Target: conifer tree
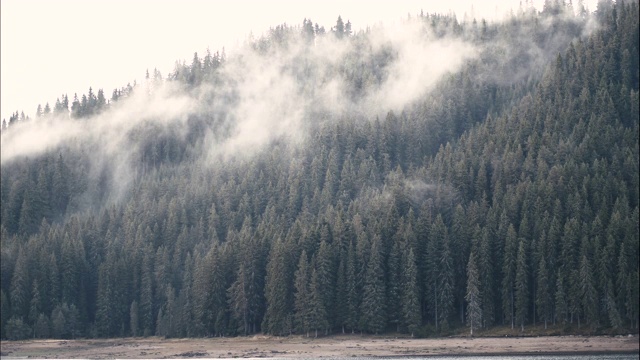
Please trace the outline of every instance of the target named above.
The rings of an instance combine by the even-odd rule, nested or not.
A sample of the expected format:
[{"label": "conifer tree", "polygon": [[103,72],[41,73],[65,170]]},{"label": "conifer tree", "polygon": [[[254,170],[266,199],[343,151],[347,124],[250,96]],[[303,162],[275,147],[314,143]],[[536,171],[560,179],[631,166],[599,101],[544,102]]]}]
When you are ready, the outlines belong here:
[{"label": "conifer tree", "polygon": [[557,277],[555,289],[555,298],[554,296],[555,304],[555,319],[562,324],[565,324],[567,320],[568,309],[568,305],[566,297],[566,293],[564,284],[564,280],[561,272]]},{"label": "conifer tree", "polygon": [[541,256],[536,280],[537,284],[537,289],[535,301],[536,301],[538,314],[544,323],[544,328],[547,329],[548,323],[551,313],[551,306],[550,289],[548,269],[546,261],[544,256]]},{"label": "conifer tree", "polygon": [[251,274],[244,263],[241,263],[237,271],[235,281],[228,290],[228,297],[229,305],[236,320],[239,322],[240,326],[239,331],[245,335],[249,335],[250,331],[250,288]]},{"label": "conifer tree", "polygon": [[135,300],[131,303],[129,315],[130,314],[129,324],[130,322],[130,330],[131,336],[135,337],[139,335],[138,330],[139,325],[138,304]]},{"label": "conifer tree", "polygon": [[615,300],[614,301],[613,286],[610,279],[605,289],[604,300],[605,308],[610,325],[615,329],[620,329],[622,326],[622,320],[617,308]]},{"label": "conifer tree", "polygon": [[22,248],[20,248],[16,262],[15,269],[11,281],[10,296],[12,315],[24,319],[28,315],[29,299],[29,278],[27,256]]},{"label": "conifer tree", "polygon": [[585,322],[591,322],[593,326],[597,325],[597,299],[598,299],[593,279],[590,263],[586,255],[583,255],[580,264],[579,276],[580,290],[580,300],[582,311],[585,317]]},{"label": "conifer tree", "polygon": [[286,249],[286,245],[282,240],[278,239],[272,247],[269,262],[267,266],[267,275],[265,287],[265,296],[267,303],[267,308],[262,328],[266,332],[276,335],[285,335],[291,333],[291,319],[292,315],[290,312],[293,302],[290,298],[291,291],[289,288],[292,283],[291,275],[288,263],[290,256]]},{"label": "conifer tree", "polygon": [[504,254],[502,288],[502,299],[504,319],[511,322],[511,328],[514,328],[515,322],[515,290],[516,272],[518,251],[518,247],[515,230],[513,225],[509,225],[505,241]]},{"label": "conifer tree", "polygon": [[310,282],[309,266],[306,252],[304,249],[300,255],[300,259],[295,274],[294,284],[295,290],[294,308],[295,312],[296,327],[301,333],[306,333],[307,337],[309,336],[310,324],[310,295],[309,280]]},{"label": "conifer tree", "polygon": [[309,301],[308,314],[309,328],[315,331],[315,337],[317,338],[319,329],[328,329],[329,324],[327,312],[324,306],[324,300],[317,269],[314,266],[311,271],[311,274],[309,286]]},{"label": "conifer tree", "polygon": [[440,303],[438,316],[440,325],[443,329],[448,329],[450,315],[453,309],[454,301],[454,273],[452,255],[449,245],[449,237],[445,227],[444,237],[444,241],[442,245],[442,251],[440,255],[438,281],[438,296]]},{"label": "conifer tree", "polygon": [[153,315],[153,285],[152,262],[152,257],[153,257],[151,248],[150,247],[145,250],[143,258],[142,265],[140,296],[140,300],[138,312],[140,327],[144,336],[148,336],[154,333],[154,328],[153,324],[154,320]]},{"label": "conifer tree", "polygon": [[480,289],[482,302],[483,327],[488,327],[494,324],[495,318],[495,272],[493,262],[493,253],[491,240],[487,228],[479,230],[481,238],[479,262],[480,282],[482,285]]},{"label": "conifer tree", "polygon": [[36,325],[38,318],[41,313],[42,301],[38,284],[37,280],[34,280],[32,287],[30,304],[29,315],[29,322],[34,332],[33,335],[34,339],[36,336]]},{"label": "conifer tree", "polygon": [[324,328],[326,336],[329,330],[329,325],[333,323],[334,314],[335,308],[334,303],[335,297],[335,276],[336,270],[334,264],[333,250],[329,242],[322,240],[320,246],[316,255],[314,267],[317,271],[319,291],[320,296],[322,300],[322,304],[327,318],[327,326]]},{"label": "conifer tree", "polygon": [[421,322],[419,297],[418,288],[418,271],[412,246],[404,249],[403,263],[404,265],[402,286],[403,284],[402,299],[402,311],[404,323],[412,337],[413,337],[419,327]]},{"label": "conifer tree", "polygon": [[472,251],[469,257],[467,268],[467,289],[465,298],[468,304],[467,313],[467,324],[470,328],[470,335],[473,336],[473,331],[481,326],[482,318],[482,302],[480,290],[481,287],[480,276],[474,251]]},{"label": "conifer tree", "polygon": [[0,289],[0,338],[6,338],[6,334],[5,327],[7,321],[10,316],[10,312],[9,301],[4,291],[4,289]]},{"label": "conifer tree", "polygon": [[387,266],[388,282],[386,298],[387,304],[386,304],[388,320],[391,326],[393,324],[398,332],[402,321],[402,308],[396,305],[401,304],[402,280],[402,273],[405,269],[401,268],[401,251],[399,241],[396,239],[393,244],[387,260]]},{"label": "conifer tree", "polygon": [[527,255],[525,247],[525,239],[520,239],[516,266],[515,289],[515,315],[516,321],[521,327],[521,331],[524,331],[524,325],[527,319],[529,308],[529,292],[527,260]]},{"label": "conifer tree", "polygon": [[347,256],[348,256],[346,267],[346,274],[347,308],[347,315],[345,321],[345,325],[351,330],[352,334],[358,326],[358,318],[360,298],[357,286],[356,259],[356,251],[352,240],[350,240]]},{"label": "conifer tree", "polygon": [[371,244],[369,262],[368,260],[367,271],[364,281],[363,295],[361,307],[361,311],[360,328],[369,332],[376,334],[383,330],[386,322],[385,306],[385,290],[384,275],[382,265],[382,256],[380,252],[381,240],[379,235],[375,235]]}]

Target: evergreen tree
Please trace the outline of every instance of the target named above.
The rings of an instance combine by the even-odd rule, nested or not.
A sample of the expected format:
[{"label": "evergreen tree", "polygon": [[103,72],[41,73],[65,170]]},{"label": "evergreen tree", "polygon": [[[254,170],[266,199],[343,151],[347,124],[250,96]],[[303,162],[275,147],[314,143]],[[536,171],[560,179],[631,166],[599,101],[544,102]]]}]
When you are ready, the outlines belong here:
[{"label": "evergreen tree", "polygon": [[19,251],[15,267],[11,281],[10,299],[11,303],[11,313],[18,318],[26,318],[28,314],[29,300],[29,278],[27,256],[22,248]]},{"label": "evergreen tree", "polygon": [[480,290],[481,287],[480,276],[476,260],[475,252],[472,251],[470,255],[467,267],[467,290],[465,298],[468,303],[467,314],[467,324],[470,328],[470,335],[473,336],[473,330],[478,328],[481,326],[482,318],[482,302]]},{"label": "evergreen tree", "polygon": [[388,282],[386,298],[386,305],[388,320],[390,324],[395,326],[397,332],[399,330],[403,315],[402,312],[402,308],[397,305],[401,303],[402,294],[402,274],[405,269],[401,267],[401,252],[399,240],[395,240],[388,257],[387,264]]},{"label": "evergreen tree", "polygon": [[515,320],[515,287],[517,264],[518,249],[515,228],[511,225],[509,225],[505,241],[503,269],[502,292],[502,298],[504,319],[511,322],[511,328],[514,328]]},{"label": "evergreen tree", "polygon": [[443,244],[439,264],[440,262],[437,287],[439,302],[439,310],[438,315],[441,328],[446,329],[449,327],[449,321],[450,315],[453,310],[454,298],[454,271],[453,267],[452,254],[449,247],[449,238],[445,227]]},{"label": "evergreen tree", "polygon": [[342,16],[339,16],[336,22],[336,24],[333,30],[337,38],[339,39],[343,38],[345,34],[345,30],[344,23],[341,17]]},{"label": "evergreen tree", "polygon": [[555,319],[562,324],[564,324],[567,322],[568,310],[568,305],[566,297],[566,293],[564,284],[564,280],[562,274],[558,274],[555,289]]},{"label": "evergreen tree", "polygon": [[418,272],[413,248],[409,247],[404,249],[403,263],[404,265],[402,287],[403,285],[402,298],[402,310],[404,323],[413,338],[421,323],[421,320],[418,287]]},{"label": "evergreen tree", "polygon": [[368,262],[366,276],[364,280],[363,296],[361,306],[360,328],[369,332],[376,334],[383,330],[386,322],[386,315],[384,306],[385,302],[385,289],[384,276],[382,264],[382,256],[380,252],[381,241],[380,236],[375,235],[371,244],[370,255]]},{"label": "evergreen tree", "polygon": [[308,338],[310,328],[310,308],[311,304],[309,282],[310,281],[309,266],[306,252],[304,249],[300,255],[300,259],[295,274],[294,284],[295,290],[294,308],[295,312],[296,328],[301,332],[306,333]]},{"label": "evergreen tree", "polygon": [[529,292],[527,260],[527,255],[525,247],[525,239],[520,239],[516,266],[515,289],[515,320],[521,327],[521,331],[524,331],[524,325],[527,319],[529,310]]},{"label": "evergreen tree", "polygon": [[356,251],[354,247],[353,241],[350,241],[347,255],[348,257],[346,267],[346,285],[347,307],[346,309],[347,313],[345,321],[346,327],[350,329],[353,334],[358,325],[358,318],[360,299],[360,294],[358,290],[358,286],[356,265]]},{"label": "evergreen tree", "polygon": [[[328,242],[324,240],[322,240],[315,258],[315,262],[314,267],[317,271],[319,292],[323,307],[327,317],[327,325],[324,329],[326,334],[328,334],[329,326],[333,321],[335,306],[334,307],[335,293],[335,275],[336,271],[334,265],[334,260],[332,248]],[[324,321],[319,322],[324,324]]]},{"label": "evergreen tree", "polygon": [[483,327],[488,327],[494,324],[495,318],[495,272],[493,262],[494,253],[492,249],[492,243],[486,228],[480,230],[478,226],[478,231],[476,232],[481,239],[479,262],[480,274],[480,283],[483,284],[480,289],[482,302]]},{"label": "evergreen tree", "polygon": [[8,297],[5,295],[4,289],[0,289],[0,337],[4,339],[7,335],[5,329],[6,322],[7,322],[10,315],[10,310]]},{"label": "evergreen tree", "polygon": [[315,337],[318,337],[318,329],[328,329],[329,323],[326,310],[324,306],[323,295],[317,270],[314,266],[311,271],[311,276],[309,286],[309,301],[308,314],[309,328],[315,331]]},{"label": "evergreen tree", "polygon": [[552,304],[550,294],[550,290],[549,275],[546,261],[544,256],[541,256],[536,280],[537,284],[537,289],[535,301],[536,301],[538,315],[544,323],[544,328],[547,329],[548,323],[551,317]]},{"label": "evergreen tree", "polygon": [[135,300],[131,303],[130,310],[130,320],[129,318],[130,330],[131,336],[135,337],[139,335],[139,324],[138,304]]},{"label": "evergreen tree", "polygon": [[584,320],[595,325],[597,324],[597,295],[593,279],[591,267],[588,258],[583,254],[580,264],[579,277],[580,275],[580,299],[582,310],[586,319]]},{"label": "evergreen tree", "polygon": [[267,303],[267,308],[262,329],[266,332],[277,335],[285,335],[291,333],[292,329],[292,315],[290,311],[292,309],[293,299],[289,297],[292,293],[290,287],[293,281],[288,264],[290,255],[286,248],[286,244],[281,240],[277,240],[271,250],[270,259],[267,268],[267,275],[265,287],[265,295]]},{"label": "evergreen tree", "polygon": [[37,280],[34,280],[32,287],[29,314],[28,318],[32,328],[34,332],[33,337],[36,338],[36,324],[41,313],[42,305],[42,301],[38,284]]}]

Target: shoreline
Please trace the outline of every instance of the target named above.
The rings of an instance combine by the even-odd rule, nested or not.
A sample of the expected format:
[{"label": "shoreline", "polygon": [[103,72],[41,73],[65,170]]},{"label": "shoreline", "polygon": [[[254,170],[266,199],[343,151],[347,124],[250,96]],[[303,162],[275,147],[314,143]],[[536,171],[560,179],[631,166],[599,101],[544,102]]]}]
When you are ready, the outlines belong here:
[{"label": "shoreline", "polygon": [[555,336],[533,337],[476,337],[430,338],[422,339],[397,337],[349,335],[335,335],[317,338],[307,338],[299,336],[281,337],[255,335],[250,337],[166,339],[160,337],[99,339],[1,341],[0,345],[2,358],[110,358],[298,358],[343,357],[402,358],[458,356],[463,357],[486,356],[517,356],[540,355],[554,356],[569,355],[581,356],[586,355],[639,354],[640,348],[637,335],[627,336]]}]

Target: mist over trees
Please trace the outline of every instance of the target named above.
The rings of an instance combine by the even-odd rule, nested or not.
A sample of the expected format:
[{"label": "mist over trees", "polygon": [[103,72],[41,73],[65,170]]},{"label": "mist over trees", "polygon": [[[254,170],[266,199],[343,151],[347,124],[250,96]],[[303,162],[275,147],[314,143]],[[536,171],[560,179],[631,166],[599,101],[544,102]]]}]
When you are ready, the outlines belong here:
[{"label": "mist over trees", "polygon": [[415,336],[446,335],[465,327],[474,334],[503,325],[522,332],[533,326],[557,327],[559,332],[638,332],[639,307],[639,29],[637,1],[600,2],[595,13],[548,1],[542,11],[523,7],[500,23],[471,18],[461,22],[451,15],[421,14],[408,20],[396,31],[375,28],[354,32],[342,16],[328,30],[306,18],[299,26],[279,25],[257,39],[251,39],[244,50],[228,57],[223,51],[194,56],[190,63],[179,62],[165,78],[155,69],[140,83],[115,89],[108,100],[102,89],[61,97],[39,109],[33,119],[17,112],[2,126],[0,297],[2,339],[138,336],[192,337],[245,335],[262,332],[274,335],[401,332]]}]

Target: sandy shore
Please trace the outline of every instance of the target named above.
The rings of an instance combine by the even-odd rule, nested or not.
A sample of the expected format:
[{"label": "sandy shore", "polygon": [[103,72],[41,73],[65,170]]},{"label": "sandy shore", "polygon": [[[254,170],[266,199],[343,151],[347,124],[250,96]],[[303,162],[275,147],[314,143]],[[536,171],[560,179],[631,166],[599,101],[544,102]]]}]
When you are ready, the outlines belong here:
[{"label": "sandy shore", "polygon": [[323,337],[315,339],[296,336],[283,338],[257,335],[250,337],[203,339],[122,338],[121,339],[1,341],[2,358],[26,357],[45,358],[190,358],[194,357],[213,358],[265,358],[323,357],[408,356],[459,355],[544,354],[635,353],[639,351],[638,336],[599,337],[571,336],[509,338],[460,338],[418,339],[351,335]]}]

